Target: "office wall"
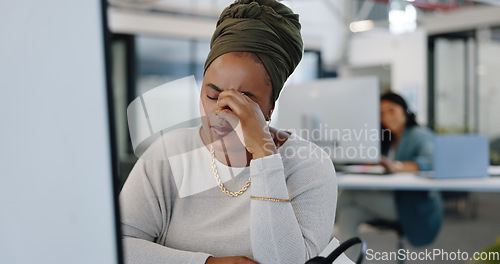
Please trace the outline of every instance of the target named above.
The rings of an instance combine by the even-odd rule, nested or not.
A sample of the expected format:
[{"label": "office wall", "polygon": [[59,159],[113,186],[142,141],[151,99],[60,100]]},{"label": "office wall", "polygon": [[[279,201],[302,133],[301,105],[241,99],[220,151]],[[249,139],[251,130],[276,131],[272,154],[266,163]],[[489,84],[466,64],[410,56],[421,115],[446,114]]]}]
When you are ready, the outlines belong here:
[{"label": "office wall", "polygon": [[117,263],[115,224],[113,201],[106,91],[100,1],[74,1],[54,0],[46,1],[27,0],[0,2],[0,119],[0,263],[40,263],[60,264]]},{"label": "office wall", "polygon": [[351,39],[348,54],[349,68],[358,68],[378,66],[385,66],[390,67],[391,89],[403,95],[407,100],[412,110],[416,113],[419,124],[427,124],[427,36],[425,32],[420,30],[411,33],[400,35],[392,35],[386,30],[378,29],[366,32],[354,34]]}]

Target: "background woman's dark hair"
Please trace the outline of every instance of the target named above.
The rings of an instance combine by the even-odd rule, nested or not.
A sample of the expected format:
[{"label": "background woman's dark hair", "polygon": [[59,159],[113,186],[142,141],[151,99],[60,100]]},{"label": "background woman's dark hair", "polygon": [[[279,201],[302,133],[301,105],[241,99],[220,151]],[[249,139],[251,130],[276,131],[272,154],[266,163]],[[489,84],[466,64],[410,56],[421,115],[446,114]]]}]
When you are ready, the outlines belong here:
[{"label": "background woman's dark hair", "polygon": [[[418,125],[415,114],[410,111],[406,102],[401,96],[395,93],[391,92],[386,92],[380,98],[380,102],[385,100],[397,104],[402,107],[404,112],[406,116],[406,120],[405,127],[410,128]],[[392,141],[394,140],[392,135],[390,131],[381,124],[381,149],[383,154],[387,154],[391,145]]]}]

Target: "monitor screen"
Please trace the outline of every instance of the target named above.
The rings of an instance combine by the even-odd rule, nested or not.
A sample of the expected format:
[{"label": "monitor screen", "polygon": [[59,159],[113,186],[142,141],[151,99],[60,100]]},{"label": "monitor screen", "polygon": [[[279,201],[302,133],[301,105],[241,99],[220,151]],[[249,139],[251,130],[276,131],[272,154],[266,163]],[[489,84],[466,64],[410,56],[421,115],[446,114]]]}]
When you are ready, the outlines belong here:
[{"label": "monitor screen", "polygon": [[0,31],[2,38],[0,61],[2,100],[0,105],[1,127],[0,176],[2,180],[0,188],[0,263],[67,263],[78,264],[119,262],[119,245],[112,175],[112,163],[107,95],[103,15],[103,1],[75,1],[70,3],[64,0],[44,1],[28,0],[24,1],[3,1],[0,5]]},{"label": "monitor screen", "polygon": [[380,159],[380,98],[379,78],[370,76],[346,79],[342,78],[321,79],[317,81],[296,85],[286,86],[280,96],[276,121],[274,125],[279,128],[293,132],[323,148],[330,156],[335,163],[343,164],[379,163]]}]

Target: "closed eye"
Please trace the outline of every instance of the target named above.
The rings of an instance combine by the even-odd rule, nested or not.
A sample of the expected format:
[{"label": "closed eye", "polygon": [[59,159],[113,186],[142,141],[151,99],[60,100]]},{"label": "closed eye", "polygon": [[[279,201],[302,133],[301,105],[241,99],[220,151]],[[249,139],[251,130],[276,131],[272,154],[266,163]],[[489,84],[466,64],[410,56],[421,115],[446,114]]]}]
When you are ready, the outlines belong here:
[{"label": "closed eye", "polygon": [[207,98],[211,100],[215,100],[214,101],[219,99],[216,97],[211,97],[207,95]]}]

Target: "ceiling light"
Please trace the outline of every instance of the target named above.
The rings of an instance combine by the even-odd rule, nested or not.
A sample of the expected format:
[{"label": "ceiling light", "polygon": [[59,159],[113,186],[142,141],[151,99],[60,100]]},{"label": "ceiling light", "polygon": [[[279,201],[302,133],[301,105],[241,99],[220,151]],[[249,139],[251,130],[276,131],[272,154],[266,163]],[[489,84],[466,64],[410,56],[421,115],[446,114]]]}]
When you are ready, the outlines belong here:
[{"label": "ceiling light", "polygon": [[411,4],[406,3],[405,1],[397,0],[391,0],[391,8],[389,12],[389,21],[390,25],[389,25],[391,33],[395,34],[399,34],[411,32],[415,31],[417,26],[416,24],[417,16],[417,12],[415,7]]},{"label": "ceiling light", "polygon": [[371,20],[363,20],[361,21],[357,21],[350,23],[350,25],[349,27],[351,31],[355,33],[360,32],[367,31],[373,29],[374,25],[374,22]]}]

